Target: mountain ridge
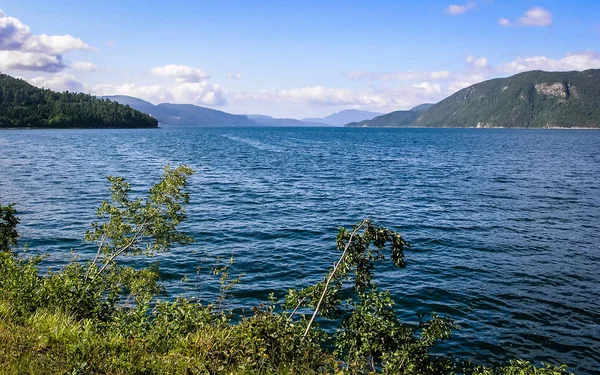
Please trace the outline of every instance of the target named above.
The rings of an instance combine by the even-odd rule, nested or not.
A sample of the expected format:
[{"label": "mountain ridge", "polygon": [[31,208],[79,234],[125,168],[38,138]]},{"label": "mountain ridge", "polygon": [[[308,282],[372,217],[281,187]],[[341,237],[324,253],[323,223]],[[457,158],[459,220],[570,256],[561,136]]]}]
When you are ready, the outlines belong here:
[{"label": "mountain ridge", "polygon": [[349,127],[426,127],[518,128],[600,128],[600,69],[591,69],[583,71],[555,72],[529,71],[504,78],[496,78],[480,82],[458,91],[434,105],[421,105],[407,111],[397,111],[361,122],[345,124]]},{"label": "mountain ridge", "polygon": [[531,128],[600,128],[600,69],[589,69],[591,70],[562,72],[528,71],[505,78],[497,78],[481,82],[463,89],[436,104],[421,115],[411,126],[422,127],[484,127]]},{"label": "mountain ridge", "polygon": [[154,117],[162,124],[174,126],[217,127],[245,127],[268,126],[331,126],[323,123],[312,123],[294,119],[284,118],[274,118],[270,116],[262,115],[237,115],[214,109],[199,106],[191,104],[160,103],[155,105],[151,103],[135,97],[121,95],[103,96],[102,97],[128,105],[138,110],[149,114]]}]

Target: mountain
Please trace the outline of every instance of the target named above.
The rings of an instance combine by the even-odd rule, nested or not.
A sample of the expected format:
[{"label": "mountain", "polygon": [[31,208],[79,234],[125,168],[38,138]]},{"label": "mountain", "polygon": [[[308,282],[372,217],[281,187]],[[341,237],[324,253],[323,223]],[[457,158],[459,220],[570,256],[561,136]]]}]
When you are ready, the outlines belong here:
[{"label": "mountain", "polygon": [[241,127],[256,126],[256,124],[243,115],[236,115],[216,110],[189,104],[174,104],[164,103],[156,105],[140,99],[128,96],[119,95],[115,96],[105,96],[104,98],[113,100],[123,104],[127,104],[138,110],[149,114],[156,119],[162,124],[176,126],[224,127]]},{"label": "mountain", "polygon": [[322,118],[306,118],[301,121],[308,122],[312,122],[335,126],[342,126],[351,122],[359,122],[365,120],[369,120],[381,115],[383,113],[372,112],[352,109],[348,109]]},{"label": "mountain", "polygon": [[155,118],[162,124],[176,126],[220,127],[244,127],[267,126],[330,126],[326,124],[307,122],[299,120],[286,118],[282,119],[261,115],[236,115],[212,109],[189,104],[174,104],[164,103],[156,105],[146,101],[133,97],[121,95],[105,96],[104,98],[116,101],[122,104],[126,104]]},{"label": "mountain", "polygon": [[582,71],[560,72],[529,71],[506,78],[493,79],[476,84],[461,90],[433,106],[419,117],[412,125],[420,127],[507,127],[542,128],[563,127],[567,128],[582,127],[600,128],[600,69]]},{"label": "mountain", "polygon": [[409,110],[401,110],[378,116],[364,121],[352,122],[345,124],[346,127],[405,127],[409,126],[424,112],[430,108],[435,104],[426,103],[417,106]]},{"label": "mountain", "polygon": [[421,111],[414,110],[401,110],[389,113],[384,115],[378,116],[372,119],[358,122],[352,122],[345,125],[347,127],[406,127],[413,123],[422,113]]},{"label": "mountain", "polygon": [[327,124],[318,122],[309,122],[301,120],[286,118],[274,118],[269,116],[261,115],[247,115],[245,116],[257,125],[262,126],[275,126],[298,127],[323,126],[332,126]]},{"label": "mountain", "polygon": [[409,110],[411,111],[424,112],[426,111],[434,105],[433,103],[425,103],[414,107]]},{"label": "mountain", "polygon": [[158,121],[150,116],[114,101],[101,99],[86,94],[66,92],[60,93],[35,87],[23,80],[14,78],[5,74],[0,74],[0,127],[18,128],[22,127],[59,128],[69,128],[73,127],[86,128],[152,128],[158,126]]}]

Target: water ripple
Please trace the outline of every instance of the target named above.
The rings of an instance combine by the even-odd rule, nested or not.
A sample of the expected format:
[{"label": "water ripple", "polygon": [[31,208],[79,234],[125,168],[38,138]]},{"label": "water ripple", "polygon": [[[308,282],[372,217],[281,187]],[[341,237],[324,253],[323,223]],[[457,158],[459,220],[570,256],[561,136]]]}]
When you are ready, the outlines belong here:
[{"label": "water ripple", "polygon": [[[144,191],[160,176],[162,165],[186,163],[198,172],[189,180],[192,200],[184,228],[198,240],[194,246],[176,249],[155,259],[126,259],[141,265],[159,259],[170,296],[182,293],[213,301],[219,287],[208,275],[214,256],[237,257],[232,273],[246,273],[229,304],[234,308],[260,303],[272,292],[281,297],[287,289],[319,281],[338,255],[334,250],[337,226],[348,226],[367,216],[378,223],[397,229],[412,243],[405,271],[383,266],[376,276],[381,286],[390,289],[399,302],[399,317],[416,324],[416,312],[445,314],[457,320],[461,328],[445,346],[459,357],[485,362],[520,356],[534,361],[567,362],[577,373],[600,374],[600,193],[600,132],[549,130],[541,131],[481,129],[280,129],[189,129],[143,130],[59,130],[3,131],[0,140],[0,203],[16,202],[22,220],[21,233],[33,252],[50,252],[46,265],[58,267],[72,258],[71,248],[88,257],[95,249],[80,241],[102,199],[106,199],[107,175],[120,175],[132,180],[134,193]],[[181,282],[183,275],[190,276],[189,282]]]}]

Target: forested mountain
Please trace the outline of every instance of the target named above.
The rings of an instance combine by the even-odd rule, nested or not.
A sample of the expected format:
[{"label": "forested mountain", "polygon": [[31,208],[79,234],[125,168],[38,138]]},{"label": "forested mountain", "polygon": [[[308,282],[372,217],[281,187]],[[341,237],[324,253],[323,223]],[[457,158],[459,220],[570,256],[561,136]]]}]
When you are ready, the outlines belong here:
[{"label": "forested mountain", "polygon": [[14,78],[5,74],[0,74],[0,127],[11,128],[25,127],[58,128],[80,127],[85,128],[134,128],[157,127],[159,122],[150,116],[126,106],[109,100],[99,99],[91,95],[67,92],[61,93],[35,87],[23,80]]},{"label": "forested mountain", "polygon": [[459,91],[435,105],[421,115],[411,126],[424,127],[521,127],[525,128],[580,127],[600,127],[600,69],[577,72],[554,72],[532,71],[518,74],[507,78],[495,79],[479,83]]},{"label": "forested mountain", "polygon": [[345,125],[347,127],[406,127],[413,123],[422,113],[430,108],[433,104],[425,103],[408,110],[401,110],[378,116],[372,119],[358,122],[352,122]]},{"label": "forested mountain", "polygon": [[414,107],[410,109],[411,111],[424,112],[430,108],[435,104],[432,103],[425,103]]},{"label": "forested mountain", "polygon": [[510,77],[488,80],[463,89],[434,105],[424,104],[407,111],[397,111],[366,121],[351,123],[345,125],[351,127],[479,127],[558,128],[600,128],[600,68],[585,71],[557,72],[531,71],[518,74]]}]

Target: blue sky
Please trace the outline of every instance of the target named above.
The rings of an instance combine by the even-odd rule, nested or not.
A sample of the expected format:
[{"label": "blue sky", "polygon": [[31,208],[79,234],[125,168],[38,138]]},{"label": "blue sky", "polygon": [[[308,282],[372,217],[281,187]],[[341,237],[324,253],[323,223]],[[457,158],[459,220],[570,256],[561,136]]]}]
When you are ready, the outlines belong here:
[{"label": "blue sky", "polygon": [[348,108],[386,112],[408,108],[424,102],[435,102],[462,88],[479,81],[534,69],[553,70],[580,70],[600,67],[600,1],[468,1],[212,1],[98,1],[0,1],[0,70],[24,78],[36,85],[58,90],[84,91],[99,95],[122,94],[136,96],[154,103],[167,102],[190,103],[236,113],[256,113],[295,118],[321,116]]}]

